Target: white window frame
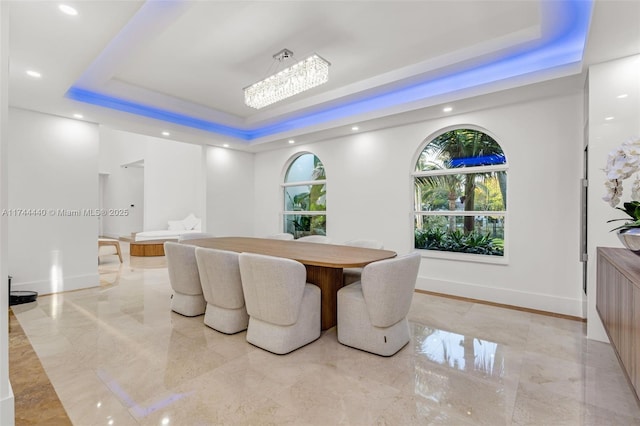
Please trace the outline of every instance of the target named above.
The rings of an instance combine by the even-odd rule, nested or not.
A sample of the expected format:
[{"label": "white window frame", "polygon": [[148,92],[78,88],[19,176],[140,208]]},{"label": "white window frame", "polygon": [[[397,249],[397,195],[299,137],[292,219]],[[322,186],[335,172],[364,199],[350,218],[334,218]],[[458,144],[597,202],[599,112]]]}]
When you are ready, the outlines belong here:
[{"label": "white window frame", "polygon": [[[325,185],[325,194],[327,191],[327,178],[319,180],[314,180],[290,182],[282,182],[280,185],[280,192],[282,197],[281,206],[285,206],[285,190],[287,187]],[[292,211],[283,209],[280,213],[280,226],[282,230],[281,232],[286,232],[286,229],[284,225],[284,217],[292,215],[309,216],[327,216],[327,210],[320,211],[298,210]],[[286,165],[282,179],[284,181],[291,166],[297,159],[303,155],[310,154],[319,159],[317,155],[311,152],[305,151],[298,154],[290,158]],[[320,160],[323,165],[325,164]]]},{"label": "white window frame", "polygon": [[[284,195],[284,190],[286,187],[301,186],[309,186],[324,185],[326,189],[326,179],[321,180],[311,181],[306,181],[286,183],[281,184],[281,190]],[[326,215],[326,210],[322,211],[308,211],[304,210],[292,211],[288,211],[282,210],[282,216],[294,214],[301,215],[315,216],[322,215]]]},{"label": "white window frame", "polygon": [[[420,252],[422,257],[494,264],[508,264],[508,238],[509,234],[508,229],[509,225],[508,214],[508,210],[494,211],[483,211],[479,210],[467,211],[453,211],[449,210],[443,211],[434,211],[416,210],[415,201],[415,179],[421,177],[427,176],[460,175],[477,173],[498,172],[502,171],[508,172],[509,167],[507,162],[503,164],[490,166],[481,166],[453,168],[439,170],[419,171],[415,171],[411,173],[412,201],[413,208],[411,224],[412,245],[414,249]],[[456,252],[420,249],[415,248],[415,220],[418,215],[425,216],[459,216],[463,217],[472,216],[502,216],[504,219],[504,249],[503,256],[498,256]],[[418,154],[422,153],[428,144],[423,145]],[[415,170],[417,160],[412,163]]]}]

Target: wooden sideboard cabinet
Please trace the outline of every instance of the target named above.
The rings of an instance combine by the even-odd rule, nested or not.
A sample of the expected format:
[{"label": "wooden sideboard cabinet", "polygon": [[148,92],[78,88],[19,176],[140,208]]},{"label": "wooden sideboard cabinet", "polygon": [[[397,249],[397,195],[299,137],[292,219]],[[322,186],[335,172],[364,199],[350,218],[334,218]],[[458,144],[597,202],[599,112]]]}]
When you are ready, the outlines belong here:
[{"label": "wooden sideboard cabinet", "polygon": [[636,394],[636,398],[640,398],[640,257],[626,249],[618,248],[598,247],[597,252],[597,284],[596,307],[614,349]]}]

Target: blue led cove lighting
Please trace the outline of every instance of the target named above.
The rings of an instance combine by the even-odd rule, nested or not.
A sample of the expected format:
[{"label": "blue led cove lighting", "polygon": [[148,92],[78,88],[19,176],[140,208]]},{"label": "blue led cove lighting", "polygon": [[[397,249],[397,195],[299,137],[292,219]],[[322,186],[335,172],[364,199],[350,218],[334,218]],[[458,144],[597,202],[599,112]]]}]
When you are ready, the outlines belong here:
[{"label": "blue led cove lighting", "polygon": [[497,165],[506,163],[506,159],[504,154],[493,154],[489,155],[473,157],[468,157],[454,158],[450,160],[450,164],[452,168],[465,167],[482,166]]},{"label": "blue led cove lighting", "polygon": [[181,114],[118,98],[74,86],[69,89],[65,96],[71,99],[145,117],[248,141],[285,132],[299,129],[343,118],[412,102],[452,92],[470,88],[540,71],[577,63],[581,61],[588,33],[593,0],[565,0],[564,1],[542,2],[541,7],[547,8],[546,13],[553,17],[555,26],[547,37],[542,43],[527,50],[511,54],[493,62],[465,70],[442,77],[429,80],[380,94],[291,118],[284,119],[268,125],[247,129],[238,128]]},{"label": "blue led cove lighting", "polygon": [[219,134],[245,140],[251,139],[250,132],[240,129],[220,124],[165,110],[128,101],[75,87],[72,87],[67,91],[66,96],[71,99],[116,110],[176,124]]}]

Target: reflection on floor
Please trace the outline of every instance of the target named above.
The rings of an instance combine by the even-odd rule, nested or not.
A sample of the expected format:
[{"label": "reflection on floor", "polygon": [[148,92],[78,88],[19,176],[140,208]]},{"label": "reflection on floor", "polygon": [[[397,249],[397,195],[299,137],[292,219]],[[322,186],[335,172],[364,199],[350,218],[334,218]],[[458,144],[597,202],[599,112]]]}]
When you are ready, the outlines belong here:
[{"label": "reflection on floor", "polygon": [[164,258],[129,258],[127,244],[123,244],[125,263],[121,265],[115,256],[100,259],[101,287],[40,298],[36,303],[17,306],[14,312],[29,337],[74,425],[125,425],[294,424],[299,425],[366,424],[535,425],[640,425],[640,409],[609,344],[585,340],[585,323],[417,293],[410,312],[413,340],[394,357],[384,358],[339,345],[335,328],[327,330],[319,340],[286,356],[274,355],[247,344],[244,332],[228,337],[204,326],[201,318],[187,318],[170,312],[170,289]]}]

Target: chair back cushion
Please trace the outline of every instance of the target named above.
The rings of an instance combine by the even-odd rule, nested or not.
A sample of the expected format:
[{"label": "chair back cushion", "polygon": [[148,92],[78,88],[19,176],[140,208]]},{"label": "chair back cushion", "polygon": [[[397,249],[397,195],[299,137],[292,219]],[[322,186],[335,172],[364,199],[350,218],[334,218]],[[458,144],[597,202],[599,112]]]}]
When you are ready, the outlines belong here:
[{"label": "chair back cushion", "polygon": [[417,251],[406,255],[369,264],[364,267],[361,275],[362,289],[370,320],[375,327],[388,327],[405,318],[409,311],[415,287],[421,256]]},{"label": "chair back cushion", "polygon": [[332,240],[329,237],[321,235],[310,235],[308,236],[301,237],[296,240],[296,241],[305,242],[320,243],[327,244],[331,244]]},{"label": "chair back cushion", "polygon": [[202,294],[202,290],[195,254],[196,246],[187,245],[174,242],[165,242],[164,247],[167,264],[170,283],[174,291],[184,294],[191,295],[198,295]]},{"label": "chair back cushion", "polygon": [[294,238],[293,234],[287,233],[275,233],[277,234],[272,234],[266,237],[266,238],[270,239],[287,240],[293,240]]},{"label": "chair back cushion", "polygon": [[274,324],[284,326],[296,323],[298,316],[306,282],[306,269],[301,263],[288,259],[249,253],[242,253],[239,257],[240,270],[246,306],[249,316]]},{"label": "chair back cushion", "polygon": [[235,252],[213,249],[197,247],[195,251],[198,269],[205,299],[210,304],[228,309],[241,309],[245,304],[238,260],[239,254]]}]

